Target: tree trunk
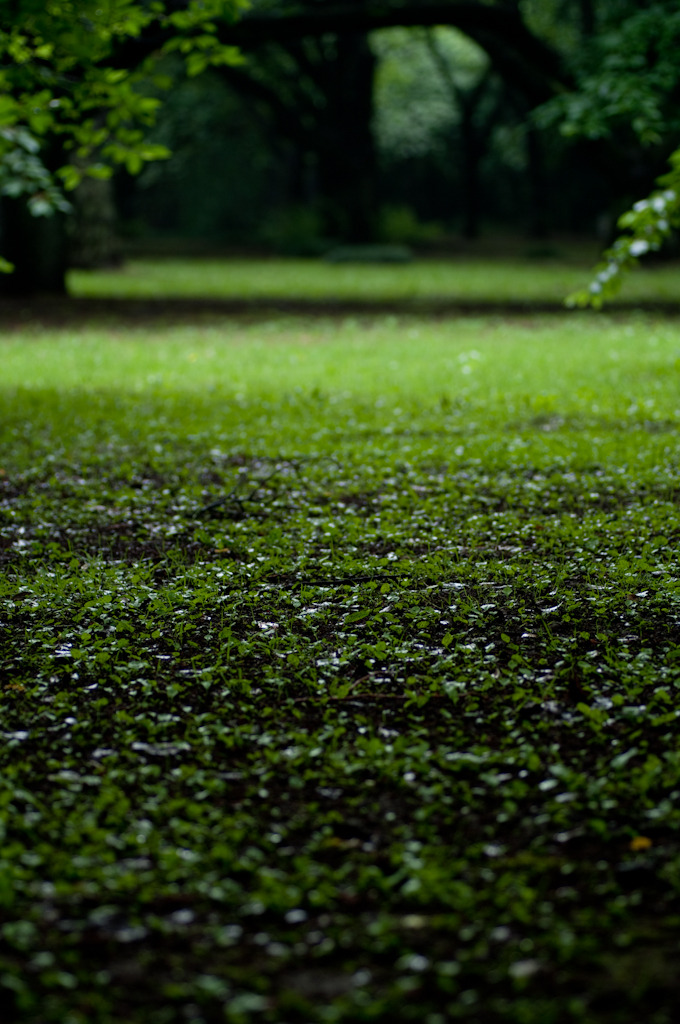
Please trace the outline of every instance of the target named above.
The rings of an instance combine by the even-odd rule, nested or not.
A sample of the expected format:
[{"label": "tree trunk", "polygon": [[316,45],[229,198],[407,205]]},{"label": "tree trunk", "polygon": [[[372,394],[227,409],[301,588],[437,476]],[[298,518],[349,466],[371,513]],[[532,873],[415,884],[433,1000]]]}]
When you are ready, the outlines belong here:
[{"label": "tree trunk", "polygon": [[529,236],[540,240],[548,236],[547,200],[547,182],[542,149],[539,136],[536,130],[530,127],[526,133],[528,172],[530,195]]},{"label": "tree trunk", "polygon": [[376,60],[365,34],[358,32],[330,33],[322,38],[298,39],[267,45],[253,50],[258,76],[253,75],[248,66],[220,68],[220,75],[237,90],[264,104],[271,113],[275,128],[295,149],[298,155],[297,175],[291,178],[291,200],[298,203],[301,192],[322,217],[324,236],[335,241],[367,242],[375,239],[377,228],[378,163],[372,128],[373,114],[373,84]]},{"label": "tree trunk", "polygon": [[460,127],[462,147],[463,200],[464,204],[462,234],[465,239],[471,240],[479,237],[481,208],[480,167],[485,147],[474,121],[475,105],[473,97],[460,95],[461,120]]},{"label": "tree trunk", "polygon": [[355,243],[371,242],[376,238],[377,214],[377,160],[372,128],[373,110],[373,82],[376,60],[365,35],[353,34],[337,36],[336,51],[327,79],[326,108],[319,122],[316,143],[318,178],[322,214],[328,236]]},{"label": "tree trunk", "polygon": [[65,278],[68,257],[67,246],[66,217],[57,211],[50,216],[32,216],[24,199],[3,197],[0,206],[0,254],[15,265],[13,273],[0,276],[0,289],[4,295],[16,296],[43,293],[63,294],[67,291]]},{"label": "tree trunk", "polygon": [[85,176],[72,195],[74,211],[73,233],[70,248],[70,266],[88,269],[116,266],[120,264],[122,257],[120,242],[116,232],[117,215],[114,203],[112,179],[99,179]]},{"label": "tree trunk", "polygon": [[596,27],[596,16],[594,0],[579,0],[581,31],[585,38],[589,38],[595,33]]}]

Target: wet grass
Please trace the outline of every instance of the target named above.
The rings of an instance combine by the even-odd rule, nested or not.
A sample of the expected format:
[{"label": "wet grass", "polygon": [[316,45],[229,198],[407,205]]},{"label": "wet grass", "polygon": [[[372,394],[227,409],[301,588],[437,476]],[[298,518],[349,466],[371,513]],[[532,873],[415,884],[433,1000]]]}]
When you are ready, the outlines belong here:
[{"label": "wet grass", "polygon": [[680,752],[677,699],[680,686],[679,327],[661,318],[566,316],[540,320],[398,318],[215,320],[196,326],[19,329],[2,334],[0,498],[0,758],[0,1018],[10,1024],[123,1024],[378,1021],[672,1024],[680,997],[677,964],[680,911]]}]

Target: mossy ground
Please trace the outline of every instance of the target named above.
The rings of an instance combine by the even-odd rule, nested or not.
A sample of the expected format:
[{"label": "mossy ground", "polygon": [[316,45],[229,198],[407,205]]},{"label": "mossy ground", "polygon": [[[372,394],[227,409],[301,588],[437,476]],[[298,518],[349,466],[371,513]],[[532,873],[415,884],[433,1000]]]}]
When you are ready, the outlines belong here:
[{"label": "mossy ground", "polygon": [[126,1024],[374,1021],[671,1024],[677,1013],[680,906],[680,633],[679,508],[680,326],[671,320],[568,314],[546,318],[429,319],[412,317],[203,319],[200,324],[6,329],[2,337],[0,499],[1,681],[0,1017],[9,1024]]}]

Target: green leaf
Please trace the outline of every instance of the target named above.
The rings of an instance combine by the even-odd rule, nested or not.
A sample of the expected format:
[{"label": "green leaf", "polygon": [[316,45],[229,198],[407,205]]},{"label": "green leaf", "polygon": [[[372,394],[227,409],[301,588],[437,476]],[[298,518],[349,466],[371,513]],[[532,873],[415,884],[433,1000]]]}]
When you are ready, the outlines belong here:
[{"label": "green leaf", "polygon": [[365,610],[357,611],[350,614],[345,618],[345,624],[350,624],[359,621],[368,617],[371,613],[370,608]]}]

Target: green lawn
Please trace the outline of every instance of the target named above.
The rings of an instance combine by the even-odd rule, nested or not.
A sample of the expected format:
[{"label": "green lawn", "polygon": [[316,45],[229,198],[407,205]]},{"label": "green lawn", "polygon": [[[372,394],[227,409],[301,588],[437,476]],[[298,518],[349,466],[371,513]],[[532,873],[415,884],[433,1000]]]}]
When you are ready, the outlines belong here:
[{"label": "green lawn", "polygon": [[[475,302],[543,301],[561,303],[569,293],[583,288],[589,281],[595,255],[586,258],[580,253],[569,259],[486,259],[462,257],[451,260],[419,260],[406,264],[330,264],[318,259],[260,260],[193,259],[131,260],[119,271],[70,271],[69,290],[77,297],[196,298],[255,300],[265,298],[314,301],[333,300],[421,302],[436,300]],[[626,301],[678,301],[678,264],[666,263],[639,269],[626,280],[620,297]]]},{"label": "green lawn", "polygon": [[673,1024],[677,1020],[680,907],[680,580],[677,552],[680,535],[680,324],[639,315],[560,314],[553,317],[434,319],[412,317],[204,319],[197,325],[6,328],[0,339],[0,1016],[3,1024],[353,1024],[358,1021],[499,1024]]}]

